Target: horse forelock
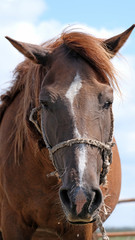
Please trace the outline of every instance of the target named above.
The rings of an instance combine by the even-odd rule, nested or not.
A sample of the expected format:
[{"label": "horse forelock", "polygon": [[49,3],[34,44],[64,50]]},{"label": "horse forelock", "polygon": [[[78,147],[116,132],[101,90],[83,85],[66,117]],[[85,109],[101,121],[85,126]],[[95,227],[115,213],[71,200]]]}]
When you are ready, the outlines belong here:
[{"label": "horse forelock", "polygon": [[43,46],[48,49],[52,51],[60,47],[65,45],[65,49],[66,49],[68,54],[73,53],[73,52],[77,54],[88,62],[90,65],[99,75],[100,76],[99,81],[102,81],[102,83],[106,83],[119,90],[118,83],[115,77],[116,73],[112,63],[111,64],[110,58],[113,56],[107,50],[106,52],[106,47],[103,40],[92,36],[86,33],[77,31],[72,31],[72,29],[68,31],[63,31],[61,35],[57,39],[53,39],[50,41],[44,43]]}]

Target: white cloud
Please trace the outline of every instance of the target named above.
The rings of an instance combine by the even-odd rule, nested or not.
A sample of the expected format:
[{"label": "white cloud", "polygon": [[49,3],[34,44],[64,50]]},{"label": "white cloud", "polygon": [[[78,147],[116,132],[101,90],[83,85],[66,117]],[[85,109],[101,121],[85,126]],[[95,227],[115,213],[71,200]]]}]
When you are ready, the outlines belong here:
[{"label": "white cloud", "polygon": [[44,0],[28,0],[30,1],[24,0],[21,1],[17,0],[6,0],[4,1],[0,1],[0,31],[1,35],[0,42],[1,64],[0,82],[1,86],[0,92],[9,85],[9,82],[12,78],[12,72],[18,63],[24,59],[24,58],[17,50],[13,48],[10,44],[4,37],[9,36],[13,38],[18,40],[32,43],[39,44],[44,41],[57,35],[63,27],[63,25],[55,20],[45,21],[40,21],[40,17],[47,8],[46,4]]},{"label": "white cloud", "polygon": [[8,25],[14,22],[19,21],[25,20],[26,21],[31,21],[36,22],[40,16],[47,8],[45,1],[41,0],[21,0],[23,1],[17,0],[3,0],[5,1],[0,1],[0,22],[4,24],[8,24]]},{"label": "white cloud", "polygon": [[54,37],[60,33],[60,30],[62,30],[64,26],[58,22],[53,20],[49,21],[44,21],[36,25],[30,22],[23,21],[15,23],[12,27],[5,27],[3,30],[3,35],[7,35],[11,37],[20,41],[23,41],[32,43],[36,44],[40,44],[40,43],[50,39],[50,38]]},{"label": "white cloud", "polygon": [[81,31],[80,30],[84,32],[88,33],[98,38],[102,38],[104,39],[109,38],[118,34],[123,31],[125,30],[121,29],[115,29],[111,30],[103,28],[97,29],[98,28],[94,28],[85,24],[82,24],[76,23],[74,24],[72,26],[72,24],[67,25],[67,27],[71,27],[77,31]]}]

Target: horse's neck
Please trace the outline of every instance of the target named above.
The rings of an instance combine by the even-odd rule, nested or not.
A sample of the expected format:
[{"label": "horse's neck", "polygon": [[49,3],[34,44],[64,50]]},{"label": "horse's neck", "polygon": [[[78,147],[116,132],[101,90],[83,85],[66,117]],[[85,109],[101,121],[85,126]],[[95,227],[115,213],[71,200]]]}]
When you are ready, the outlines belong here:
[{"label": "horse's neck", "polygon": [[65,233],[62,237],[63,240],[71,240],[71,237],[72,235],[72,239],[79,239],[88,240],[92,240],[93,233],[92,232],[93,224],[91,224],[93,223],[81,226],[75,226],[69,225],[69,227]]}]

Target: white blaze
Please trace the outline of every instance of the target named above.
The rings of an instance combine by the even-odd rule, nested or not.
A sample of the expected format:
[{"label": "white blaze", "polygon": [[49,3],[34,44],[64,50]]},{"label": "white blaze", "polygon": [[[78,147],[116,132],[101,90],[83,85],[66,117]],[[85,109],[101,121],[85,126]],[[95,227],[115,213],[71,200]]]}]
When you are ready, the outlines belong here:
[{"label": "white blaze", "polygon": [[[76,138],[81,138],[84,136],[81,136],[78,129],[76,125],[76,118],[73,105],[75,97],[76,97],[80,90],[82,86],[82,79],[81,79],[79,74],[77,73],[67,92],[66,93],[65,97],[69,100],[71,107],[71,112],[74,118],[74,133]],[[84,170],[86,166],[87,159],[86,156],[86,150],[85,145],[81,145],[81,147],[79,149],[79,167],[80,181],[80,185],[82,185],[82,180],[84,172]]]}]

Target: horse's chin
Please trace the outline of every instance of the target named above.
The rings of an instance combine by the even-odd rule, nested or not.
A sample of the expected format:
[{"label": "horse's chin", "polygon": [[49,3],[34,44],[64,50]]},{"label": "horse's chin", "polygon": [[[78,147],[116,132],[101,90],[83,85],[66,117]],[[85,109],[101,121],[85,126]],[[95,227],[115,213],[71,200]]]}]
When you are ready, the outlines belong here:
[{"label": "horse's chin", "polygon": [[81,219],[83,218],[79,218],[72,216],[69,215],[67,218],[68,222],[73,225],[85,225],[96,221],[96,217],[94,216],[93,216],[86,218]]},{"label": "horse's chin", "polygon": [[84,225],[95,222],[99,213],[99,209],[96,209],[92,214],[88,213],[87,212],[84,216],[80,215],[77,216],[77,215],[68,211],[67,210],[63,205],[64,214],[65,212],[66,219],[70,224],[75,225]]}]

